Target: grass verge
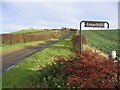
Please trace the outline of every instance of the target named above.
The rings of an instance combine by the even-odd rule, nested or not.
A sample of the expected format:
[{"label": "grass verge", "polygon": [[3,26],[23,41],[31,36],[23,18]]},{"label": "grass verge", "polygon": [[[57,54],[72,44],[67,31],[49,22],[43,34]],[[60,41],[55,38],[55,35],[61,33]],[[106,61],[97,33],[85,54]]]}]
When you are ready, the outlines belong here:
[{"label": "grass verge", "polygon": [[4,45],[0,47],[2,49],[2,53],[6,53],[6,52],[15,50],[19,49],[23,49],[24,47],[37,45],[38,44],[47,43],[47,42],[56,40],[58,39],[48,39],[50,40],[45,40],[39,41],[29,42],[25,43],[25,42],[12,45]]}]

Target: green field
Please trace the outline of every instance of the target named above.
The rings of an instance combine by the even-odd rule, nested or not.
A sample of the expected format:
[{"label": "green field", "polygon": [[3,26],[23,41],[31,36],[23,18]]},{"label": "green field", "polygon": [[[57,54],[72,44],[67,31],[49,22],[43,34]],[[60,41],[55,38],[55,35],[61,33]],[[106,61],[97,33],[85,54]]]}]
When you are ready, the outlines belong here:
[{"label": "green field", "polygon": [[[49,34],[56,33],[56,30],[49,30],[37,29],[25,29],[23,30],[17,31],[15,32],[10,33],[12,34]],[[57,30],[58,33],[60,30]]]},{"label": "green field", "polygon": [[120,56],[120,50],[118,48],[118,30],[85,30],[87,31],[83,31],[82,30],[83,36],[84,34],[87,39],[87,43],[90,47],[94,47],[105,53],[109,53],[109,52],[114,50],[117,51],[117,55]]}]

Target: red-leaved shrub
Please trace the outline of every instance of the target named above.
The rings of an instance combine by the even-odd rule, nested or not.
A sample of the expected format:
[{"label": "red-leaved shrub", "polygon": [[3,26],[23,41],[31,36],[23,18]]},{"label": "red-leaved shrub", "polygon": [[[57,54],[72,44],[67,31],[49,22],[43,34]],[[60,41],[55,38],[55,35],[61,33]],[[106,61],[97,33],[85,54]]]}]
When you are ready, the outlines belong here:
[{"label": "red-leaved shrub", "polygon": [[[67,78],[67,82],[66,86],[70,86],[71,88],[71,86],[84,88],[114,88],[113,83],[113,78],[116,78],[117,68],[116,62],[115,64],[112,60],[109,60],[101,55],[100,55],[97,53],[90,51],[83,51],[81,55],[80,53],[79,55],[79,50],[77,50],[78,53],[76,53],[76,57],[74,59],[66,60],[65,59],[61,57],[62,58],[59,58],[57,62],[62,62],[62,64],[63,64],[61,68],[60,73],[62,76]],[[64,65],[63,63],[64,61]]]},{"label": "red-leaved shrub", "polygon": [[[73,37],[73,46],[76,48],[80,48],[80,42],[81,44],[80,39],[81,41],[80,37],[81,38],[79,34],[75,34]],[[85,36],[83,34],[82,37],[82,44],[86,44],[87,41],[86,40]]]}]

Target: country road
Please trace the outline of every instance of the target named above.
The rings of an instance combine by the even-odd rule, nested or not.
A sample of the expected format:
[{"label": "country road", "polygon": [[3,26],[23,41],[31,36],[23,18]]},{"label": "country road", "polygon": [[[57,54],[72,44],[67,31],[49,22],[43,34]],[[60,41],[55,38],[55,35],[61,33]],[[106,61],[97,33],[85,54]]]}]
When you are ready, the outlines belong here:
[{"label": "country road", "polygon": [[63,41],[70,36],[73,32],[70,32],[68,33],[62,38],[58,40],[49,42],[50,43],[42,44],[34,46],[27,47],[24,49],[13,52],[6,55],[2,55],[2,73],[3,73],[9,70],[17,64],[26,58],[36,53],[37,52],[42,50],[50,46],[59,42],[62,42]]}]

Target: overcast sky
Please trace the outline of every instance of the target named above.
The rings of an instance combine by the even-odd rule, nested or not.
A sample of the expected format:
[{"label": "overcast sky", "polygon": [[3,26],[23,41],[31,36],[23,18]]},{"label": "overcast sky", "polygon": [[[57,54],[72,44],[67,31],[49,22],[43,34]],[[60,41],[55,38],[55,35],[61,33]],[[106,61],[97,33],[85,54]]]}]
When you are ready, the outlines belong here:
[{"label": "overcast sky", "polygon": [[33,1],[35,2],[5,2],[0,3],[2,10],[0,10],[0,13],[2,13],[2,28],[0,28],[2,31],[0,33],[11,32],[17,31],[26,28],[60,28],[64,27],[79,28],[79,25],[80,21],[85,20],[93,20],[108,21],[110,24],[110,28],[118,28],[118,2],[37,2]]}]

